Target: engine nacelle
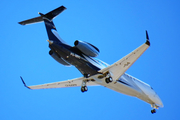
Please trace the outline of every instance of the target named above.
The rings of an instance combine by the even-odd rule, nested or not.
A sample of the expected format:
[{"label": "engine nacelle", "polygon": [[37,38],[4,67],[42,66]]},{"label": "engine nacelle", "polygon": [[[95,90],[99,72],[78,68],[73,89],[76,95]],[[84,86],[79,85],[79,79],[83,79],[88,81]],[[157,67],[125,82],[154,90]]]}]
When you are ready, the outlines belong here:
[{"label": "engine nacelle", "polygon": [[100,52],[98,48],[91,44],[83,41],[79,41],[77,39],[74,43],[75,46],[82,52],[86,55],[93,57],[97,57],[99,53]]},{"label": "engine nacelle", "polygon": [[61,64],[65,65],[66,66],[71,66],[71,64],[70,64],[62,58],[56,54],[51,50],[49,51],[49,55],[53,58],[58,62]]}]

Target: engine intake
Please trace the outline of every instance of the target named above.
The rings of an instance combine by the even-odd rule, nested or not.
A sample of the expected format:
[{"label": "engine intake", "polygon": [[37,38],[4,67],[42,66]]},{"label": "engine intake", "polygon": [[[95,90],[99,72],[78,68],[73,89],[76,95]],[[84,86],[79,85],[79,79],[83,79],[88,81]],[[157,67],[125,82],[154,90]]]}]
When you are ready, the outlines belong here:
[{"label": "engine intake", "polygon": [[83,53],[88,56],[93,57],[97,57],[98,56],[100,51],[99,50],[98,48],[91,44],[83,41],[76,40],[74,43],[75,46]]}]

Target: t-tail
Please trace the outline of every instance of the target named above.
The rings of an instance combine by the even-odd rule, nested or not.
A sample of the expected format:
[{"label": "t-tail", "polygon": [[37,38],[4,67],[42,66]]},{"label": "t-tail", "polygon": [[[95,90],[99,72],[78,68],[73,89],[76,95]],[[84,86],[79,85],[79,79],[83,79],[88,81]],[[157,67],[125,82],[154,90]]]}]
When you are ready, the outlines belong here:
[{"label": "t-tail", "polygon": [[57,32],[57,30],[53,22],[53,19],[67,8],[63,7],[65,6],[61,6],[51,11],[46,14],[39,13],[41,16],[26,20],[19,22],[19,24],[24,25],[31,24],[35,23],[42,22],[44,21],[46,28],[49,39],[51,41],[64,43],[64,42],[60,37]]}]

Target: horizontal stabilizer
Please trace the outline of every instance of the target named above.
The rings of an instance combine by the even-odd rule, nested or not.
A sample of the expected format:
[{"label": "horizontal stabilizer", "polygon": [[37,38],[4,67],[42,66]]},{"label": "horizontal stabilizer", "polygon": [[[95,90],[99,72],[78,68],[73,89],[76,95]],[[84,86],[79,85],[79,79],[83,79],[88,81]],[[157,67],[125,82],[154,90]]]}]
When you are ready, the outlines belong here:
[{"label": "horizontal stabilizer", "polygon": [[45,19],[51,20],[50,21],[62,12],[66,9],[64,6],[61,6],[51,11],[46,14],[39,13],[41,16],[26,20],[19,22],[19,24],[24,25],[35,23],[44,21],[42,20]]},{"label": "horizontal stabilizer", "polygon": [[52,20],[54,18],[66,9],[64,6],[61,6],[57,8],[42,16],[50,20]]},{"label": "horizontal stabilizer", "polygon": [[42,16],[38,16],[40,17],[37,17],[23,21],[19,22],[19,24],[24,25],[35,23],[42,22],[43,21],[43,17]]}]

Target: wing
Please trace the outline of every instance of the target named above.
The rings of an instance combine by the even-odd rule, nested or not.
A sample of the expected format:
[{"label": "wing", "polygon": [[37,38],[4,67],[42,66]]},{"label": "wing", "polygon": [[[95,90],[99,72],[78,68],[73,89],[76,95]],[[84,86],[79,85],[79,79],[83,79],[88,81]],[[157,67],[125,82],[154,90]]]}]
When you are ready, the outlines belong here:
[{"label": "wing", "polygon": [[127,71],[136,60],[143,54],[150,45],[149,39],[147,31],[146,32],[146,39],[147,39],[146,43],[143,44],[139,47],[124,57],[118,61],[111,65],[106,68],[103,69],[98,72],[102,73],[106,75],[107,73],[111,73],[110,74],[113,79],[114,80],[118,80],[120,76],[121,77],[125,72],[126,71]]},{"label": "wing", "polygon": [[86,85],[89,86],[94,86],[99,85],[93,81],[89,80],[85,79],[87,78],[82,77],[70,80],[63,81],[51,83],[44,84],[31,86],[27,86],[22,77],[20,77],[25,87],[29,88],[30,89],[44,89],[55,88],[59,88],[72,87],[76,87],[81,86],[83,81],[86,81]]}]

